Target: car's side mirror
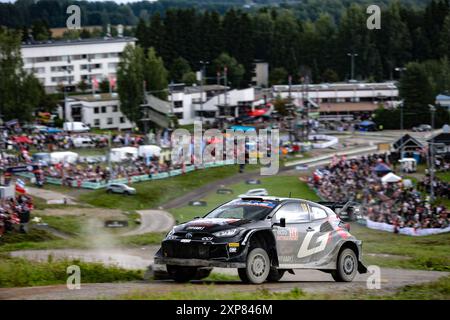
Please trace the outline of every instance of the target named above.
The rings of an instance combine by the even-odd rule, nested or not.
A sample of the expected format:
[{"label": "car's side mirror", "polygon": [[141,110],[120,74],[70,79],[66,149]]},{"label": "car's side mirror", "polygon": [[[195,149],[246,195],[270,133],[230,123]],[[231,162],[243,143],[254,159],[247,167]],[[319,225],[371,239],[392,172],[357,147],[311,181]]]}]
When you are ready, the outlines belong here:
[{"label": "car's side mirror", "polygon": [[195,219],[193,220],[197,220],[202,218],[198,216],[193,218]]},{"label": "car's side mirror", "polygon": [[276,222],[272,225],[274,226],[278,226],[282,228],[285,228],[286,226],[286,219],[284,218],[280,218],[280,221],[278,222]]}]

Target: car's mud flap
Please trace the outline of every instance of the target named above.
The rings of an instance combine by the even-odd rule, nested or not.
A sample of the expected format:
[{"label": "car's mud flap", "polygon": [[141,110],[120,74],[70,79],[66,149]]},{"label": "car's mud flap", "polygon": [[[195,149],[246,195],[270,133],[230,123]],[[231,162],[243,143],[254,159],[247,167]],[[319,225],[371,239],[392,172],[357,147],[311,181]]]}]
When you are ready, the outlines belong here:
[{"label": "car's mud flap", "polygon": [[360,274],[364,274],[368,272],[366,271],[368,271],[366,266],[360,261],[358,261],[358,271]]},{"label": "car's mud flap", "polygon": [[148,281],[151,280],[167,280],[171,279],[168,272],[167,271],[166,265],[158,264],[154,264],[149,266],[145,274],[144,275],[144,280]]}]

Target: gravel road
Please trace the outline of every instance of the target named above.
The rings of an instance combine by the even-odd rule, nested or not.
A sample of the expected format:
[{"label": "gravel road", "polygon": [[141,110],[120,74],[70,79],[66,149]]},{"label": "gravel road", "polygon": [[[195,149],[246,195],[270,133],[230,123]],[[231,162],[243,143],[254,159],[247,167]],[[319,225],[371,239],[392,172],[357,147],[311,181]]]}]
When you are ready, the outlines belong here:
[{"label": "gravel road", "polygon": [[176,222],[170,213],[160,210],[142,210],[137,212],[141,217],[141,223],[139,227],[134,230],[124,233],[123,236],[140,235],[148,233],[155,233],[153,232],[161,233],[170,231]]},{"label": "gravel road", "polygon": [[[417,284],[436,280],[449,274],[444,272],[393,269],[381,268],[381,290],[369,290],[366,286],[367,275],[358,275],[353,283],[337,283],[333,281],[330,275],[314,270],[296,271],[296,275],[287,275],[278,283],[269,283],[261,285],[245,285],[238,281],[214,281],[214,290],[224,292],[252,292],[262,289],[266,289],[273,292],[285,292],[297,288],[309,293],[331,293],[335,294],[355,292],[359,293],[382,294],[393,293],[397,289],[406,285]],[[137,282],[94,284],[82,284],[80,290],[68,290],[65,285],[38,287],[0,289],[0,300],[75,300],[82,299],[86,300],[99,299],[116,299],[123,295],[150,292],[157,292],[161,294],[172,292],[178,292],[186,290],[200,290],[211,291],[211,286],[204,286],[213,282],[194,281],[189,284],[179,284],[169,281],[140,281]]]}]

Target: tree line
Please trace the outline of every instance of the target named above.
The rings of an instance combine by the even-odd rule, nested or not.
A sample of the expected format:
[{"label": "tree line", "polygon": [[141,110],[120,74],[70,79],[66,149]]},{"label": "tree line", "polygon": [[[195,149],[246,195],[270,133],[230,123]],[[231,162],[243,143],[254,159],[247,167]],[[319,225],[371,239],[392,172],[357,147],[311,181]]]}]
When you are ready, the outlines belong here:
[{"label": "tree line", "polygon": [[[195,8],[200,11],[216,11],[221,14],[232,8],[245,10],[247,12],[253,12],[258,10],[262,7],[269,7],[293,10],[298,18],[316,20],[319,12],[329,13],[333,18],[339,18],[343,10],[347,8],[352,3],[358,3],[366,6],[372,4],[373,0],[310,0],[306,1],[298,0],[254,0],[250,1],[244,0],[172,0],[144,1],[123,4],[119,4],[113,1],[102,1],[46,0],[18,0],[13,3],[0,3],[0,25],[12,28],[30,27],[37,20],[45,21],[51,28],[65,27],[67,18],[66,9],[70,4],[77,4],[82,10],[82,26],[114,24],[133,25],[137,23],[139,18],[146,19],[158,11],[162,15],[170,8]],[[401,0],[405,5],[421,7],[430,0]],[[393,0],[377,0],[377,4],[384,6]]]},{"label": "tree line", "polygon": [[[138,42],[145,49],[153,47],[169,68],[182,57],[188,62],[191,68],[198,70],[200,66],[199,61],[212,61],[225,51],[246,69],[240,86],[246,86],[251,78],[252,64],[255,59],[269,62],[272,72],[272,83],[286,82],[288,75],[292,75],[294,82],[299,82],[302,77],[308,76],[311,82],[329,82],[350,79],[350,60],[348,53],[359,54],[355,59],[355,74],[358,79],[368,79],[377,81],[399,78],[394,68],[403,66],[412,61],[422,62],[450,56],[450,8],[448,0],[435,0],[423,9],[410,9],[396,0],[383,10],[381,16],[381,30],[369,30],[366,25],[368,16],[364,6],[354,4],[345,9],[338,22],[330,14],[320,14],[315,21],[297,19],[293,10],[272,9],[266,8],[254,13],[231,9],[222,15],[214,11],[200,12],[194,9],[168,9],[164,15],[156,13],[148,19],[140,19],[135,31]],[[218,70],[209,69],[209,73],[213,76]]]}]

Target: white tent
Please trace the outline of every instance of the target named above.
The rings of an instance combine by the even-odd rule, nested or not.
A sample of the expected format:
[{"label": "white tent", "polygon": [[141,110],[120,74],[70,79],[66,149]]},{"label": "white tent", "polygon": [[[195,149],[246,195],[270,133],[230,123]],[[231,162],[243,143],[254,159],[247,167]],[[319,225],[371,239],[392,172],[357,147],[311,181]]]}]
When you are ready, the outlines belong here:
[{"label": "white tent", "polygon": [[125,147],[121,148],[117,148],[111,149],[110,155],[112,163],[113,162],[120,162],[128,160],[136,160],[138,157],[138,148],[132,147]]},{"label": "white tent", "polygon": [[382,179],[381,179],[383,183],[394,183],[398,182],[402,180],[402,178],[392,173],[389,173],[384,176],[383,175]]},{"label": "white tent", "polygon": [[50,155],[51,162],[52,164],[61,163],[69,163],[73,164],[77,162],[78,158],[78,154],[73,152],[52,152]]},{"label": "white tent", "polygon": [[161,147],[153,145],[145,145],[139,147],[139,156],[142,157],[150,157],[155,156],[159,157],[161,153]]}]

